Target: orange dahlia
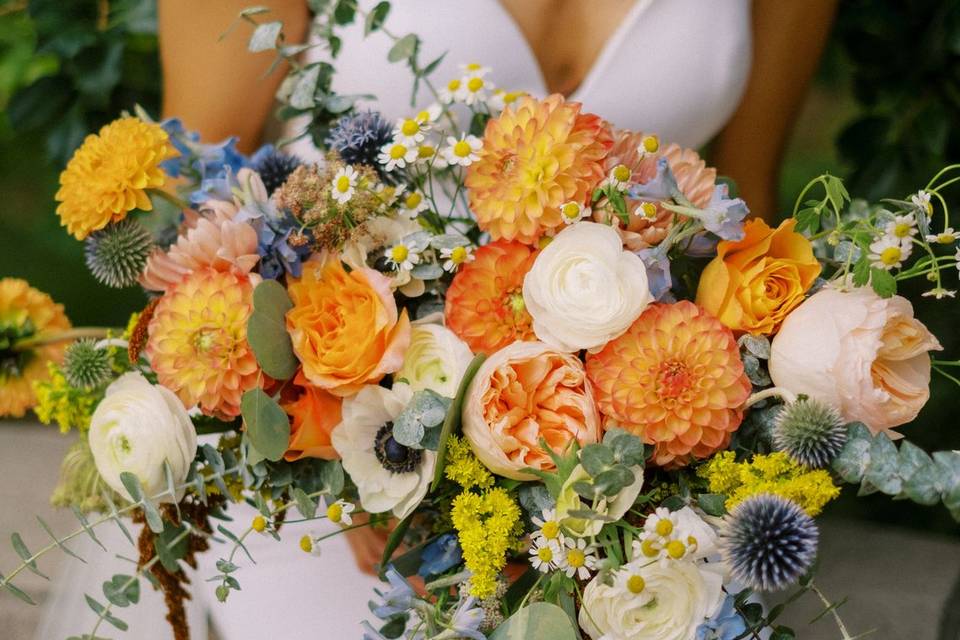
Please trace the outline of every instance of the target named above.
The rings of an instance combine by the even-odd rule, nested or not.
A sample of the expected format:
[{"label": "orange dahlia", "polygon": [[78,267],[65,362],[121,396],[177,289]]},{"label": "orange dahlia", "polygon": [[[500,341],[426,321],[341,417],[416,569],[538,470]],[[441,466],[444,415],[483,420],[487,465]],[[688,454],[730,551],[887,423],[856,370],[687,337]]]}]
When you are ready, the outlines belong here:
[{"label": "orange dahlia", "polygon": [[[696,151],[684,148],[674,143],[663,146],[654,152],[640,153],[638,147],[647,140],[656,138],[647,133],[619,130],[614,133],[614,143],[605,160],[604,168],[607,175],[618,165],[625,165],[631,172],[630,183],[645,184],[656,177],[658,160],[662,157],[666,159],[682,194],[697,207],[705,207],[709,202],[716,184],[716,168],[708,167]],[[674,214],[656,203],[650,213],[636,209],[642,205],[642,200],[627,198],[627,209],[631,219],[628,227],[620,232],[627,248],[635,251],[656,245],[665,238],[672,224]],[[601,206],[595,209],[594,219],[599,222],[611,222],[620,228],[620,221],[607,209]]]},{"label": "orange dahlia", "polygon": [[159,125],[145,122],[135,117],[124,117],[104,126],[97,135],[89,134],[60,175],[60,187],[55,197],[59,204],[56,210],[64,227],[79,240],[113,222],[121,220],[133,209],[152,210],[152,205],[146,191],[162,187],[166,180],[159,163],[177,154],[166,133]]},{"label": "orange dahlia", "polygon": [[563,226],[560,206],[571,201],[586,205],[594,189],[604,176],[603,159],[613,141],[607,124],[597,115],[581,113],[580,103],[566,102],[561,95],[553,95],[542,101],[525,96],[487,123],[479,159],[469,166],[465,180],[471,208],[477,217],[480,228],[490,233],[493,238],[533,243],[545,232]]},{"label": "orange dahlia", "polygon": [[52,343],[25,350],[13,350],[14,344],[22,340],[67,330],[71,325],[64,312],[63,306],[54,302],[48,295],[33,288],[23,279],[3,278],[0,282],[0,416],[20,417],[36,404],[33,382],[49,378],[47,362],[62,360],[67,342]]},{"label": "orange dahlia", "polygon": [[261,376],[255,357],[247,341],[246,331],[247,321],[251,313],[254,284],[248,276],[206,268],[194,272],[167,291],[158,304],[148,327],[147,357],[161,384],[175,392],[187,408],[198,404],[204,413],[226,419],[239,416],[242,393],[257,386]]},{"label": "orange dahlia", "polygon": [[454,278],[447,292],[445,311],[446,326],[465,341],[474,353],[491,354],[515,341],[535,339],[531,317],[524,304],[522,290],[524,277],[531,267],[537,254],[531,247],[517,242],[497,241],[481,247],[475,252],[473,261],[465,264]]},{"label": "orange dahlia", "polygon": [[634,323],[626,333],[609,343],[599,353],[587,355],[586,370],[594,389],[606,428],[617,426],[629,430],[655,446],[654,461],[658,465],[682,466],[694,459],[702,459],[727,445],[743,418],[743,406],[751,391],[733,334],[716,318],[688,300],[672,304],[652,304]]}]

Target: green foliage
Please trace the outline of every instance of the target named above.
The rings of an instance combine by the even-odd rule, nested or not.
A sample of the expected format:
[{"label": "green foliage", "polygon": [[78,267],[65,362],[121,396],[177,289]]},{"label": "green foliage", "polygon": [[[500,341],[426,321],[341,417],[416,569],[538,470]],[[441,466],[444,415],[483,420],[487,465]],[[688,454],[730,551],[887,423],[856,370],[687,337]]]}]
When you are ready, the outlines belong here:
[{"label": "green foliage", "polygon": [[592,500],[601,496],[613,497],[636,481],[634,468],[643,466],[646,456],[646,450],[642,441],[636,436],[620,429],[611,429],[606,432],[602,443],[587,444],[580,452],[580,462],[585,470],[592,478],[591,482],[583,481],[573,484],[574,490],[584,498]]},{"label": "green foliage", "polygon": [[288,447],[290,434],[290,425],[288,416],[276,401],[261,389],[257,388],[246,391],[243,395],[241,402],[241,411],[246,429],[246,435],[253,447],[266,459],[275,461],[280,459]]},{"label": "green foliage", "polygon": [[415,393],[406,407],[393,421],[393,437],[400,444],[411,448],[436,450],[439,444],[442,427],[447,415],[452,400],[441,396],[432,390],[426,389]]},{"label": "green foliage", "polygon": [[[84,137],[136,103],[153,112],[159,108],[160,73],[157,49],[155,0],[113,0],[106,4],[91,0],[30,0],[26,8],[3,18],[5,24],[14,20],[21,38],[17,46],[3,49],[0,55],[0,70],[18,66],[20,72],[0,80],[13,94],[6,106],[10,123],[16,131],[41,130],[46,134],[48,155],[60,164],[65,163]],[[30,57],[25,56],[25,43],[32,43]]]},{"label": "green foliage", "polygon": [[574,640],[577,636],[576,627],[564,610],[555,605],[544,602],[538,602],[522,608],[501,624],[490,636],[490,640]]},{"label": "green foliage", "polygon": [[437,448],[437,457],[434,475],[430,490],[435,491],[443,479],[446,454],[446,443],[449,437],[459,429],[461,421],[461,414],[464,398],[471,382],[485,359],[485,355],[479,354],[474,357],[465,370],[455,397],[450,406],[442,427]]},{"label": "green foliage", "polygon": [[286,380],[293,376],[298,366],[298,362],[293,351],[291,339],[286,329],[285,314],[293,305],[284,287],[275,280],[264,280],[255,288],[253,296],[253,310],[247,324],[247,338],[260,366],[266,374],[277,380]]}]

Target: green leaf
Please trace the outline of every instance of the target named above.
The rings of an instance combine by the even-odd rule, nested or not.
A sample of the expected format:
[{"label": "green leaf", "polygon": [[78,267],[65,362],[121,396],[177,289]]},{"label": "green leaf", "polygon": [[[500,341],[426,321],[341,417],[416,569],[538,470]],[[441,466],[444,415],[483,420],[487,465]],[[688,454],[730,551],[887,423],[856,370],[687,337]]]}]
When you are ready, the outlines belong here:
[{"label": "green leaf", "polygon": [[188,550],[189,536],[184,536],[175,543],[172,542],[186,530],[181,526],[176,526],[172,523],[165,521],[163,530],[154,538],[154,547],[158,558],[163,567],[172,573],[179,570],[179,561],[185,557]]},{"label": "green leaf", "polygon": [[429,63],[421,70],[420,75],[423,76],[427,76],[434,72],[439,65],[446,56],[446,52],[440,55],[440,56]]},{"label": "green leaf", "polygon": [[722,516],[726,514],[726,496],[719,494],[713,494],[705,493],[698,496],[698,504],[703,511],[709,515],[714,516]]},{"label": "green leaf", "polygon": [[838,177],[826,174],[824,184],[826,194],[832,205],[838,211],[842,211],[846,203],[850,200],[849,195],[843,183],[842,179]]},{"label": "green leaf", "polygon": [[127,623],[113,616],[106,607],[90,596],[85,594],[86,601],[92,610],[101,618],[116,628],[122,631],[127,631],[128,627]]},{"label": "green leaf", "polygon": [[810,207],[799,210],[794,216],[796,220],[795,231],[799,233],[808,232],[812,234],[818,232],[820,221],[820,214],[819,209],[813,207]]},{"label": "green leaf", "polygon": [[36,605],[36,602],[26,593],[5,579],[1,573],[0,575],[0,586],[1,586],[14,596],[30,605]]},{"label": "green leaf", "polygon": [[895,278],[889,271],[876,267],[872,267],[870,271],[870,280],[873,290],[882,298],[888,298],[894,295],[897,290],[897,286]]},{"label": "green leaf", "polygon": [[866,426],[858,422],[848,425],[848,439],[842,450],[833,462],[833,468],[846,482],[855,484],[860,482],[863,478],[870,461],[871,440],[872,436]]},{"label": "green leaf", "polygon": [[614,452],[611,448],[602,444],[588,444],[583,447],[580,454],[580,461],[586,471],[592,476],[596,476],[602,473],[615,463]]},{"label": "green leaf", "polygon": [[292,493],[298,509],[305,519],[306,518],[311,519],[315,517],[317,510],[317,503],[305,492],[299,488],[295,488]]},{"label": "green leaf", "polygon": [[496,628],[489,640],[576,640],[577,633],[567,614],[558,606],[545,602],[538,602],[522,608]]},{"label": "green leaf", "polygon": [[860,257],[853,266],[853,284],[858,287],[866,285],[870,281],[871,266],[866,253],[862,252]]},{"label": "green leaf", "polygon": [[900,446],[900,475],[904,481],[902,489],[905,496],[916,503],[931,506],[935,505],[940,502],[939,477],[936,466],[928,454],[908,441],[903,441]]},{"label": "green leaf", "polygon": [[357,4],[356,0],[339,0],[334,8],[333,17],[335,24],[342,26],[351,24],[355,20]]},{"label": "green leaf", "polygon": [[389,536],[385,545],[381,558],[379,573],[381,579],[385,581],[385,573],[387,568],[390,564],[394,553],[402,542],[404,537],[412,522],[414,514],[411,513],[397,524]]},{"label": "green leaf", "polygon": [[897,448],[886,435],[881,434],[873,437],[869,455],[869,464],[864,475],[864,480],[874,486],[880,491],[889,495],[896,495],[900,493],[902,484],[898,473],[899,459]]},{"label": "green leaf", "polygon": [[258,387],[247,391],[243,394],[241,402],[241,411],[246,429],[247,436],[252,446],[267,459],[273,461],[280,460],[288,447],[290,434],[290,423],[287,415],[275,400]]},{"label": "green leaf", "polygon": [[32,554],[23,541],[19,533],[15,532],[11,536],[11,542],[15,551],[24,562],[26,567],[35,574],[49,581],[49,577],[39,571],[36,561],[32,558]]},{"label": "green leaf", "polygon": [[148,527],[155,533],[160,533],[164,527],[163,520],[155,504],[150,499],[145,497],[142,502],[142,506]]},{"label": "green leaf", "polygon": [[247,339],[260,365],[265,373],[276,380],[286,380],[293,376],[297,369],[298,362],[293,350],[291,339],[286,327],[285,314],[294,306],[285,289],[276,280],[263,280],[255,289],[253,296],[253,310],[247,324]]},{"label": "green leaf", "polygon": [[136,503],[142,501],[144,497],[139,479],[132,472],[121,472],[120,477],[122,483],[126,489],[132,501]]},{"label": "green leaf", "polygon": [[137,604],[140,596],[140,588],[139,581],[136,577],[122,574],[118,574],[103,583],[103,592],[108,601],[119,607],[126,607],[132,604]]},{"label": "green leaf", "polygon": [[444,421],[439,443],[433,481],[430,490],[435,491],[443,478],[446,454],[446,443],[450,435],[460,428],[463,401],[470,384],[486,357],[484,354],[477,354],[465,370],[455,397],[451,403]]},{"label": "green leaf", "polygon": [[248,50],[252,52],[259,52],[276,49],[277,40],[282,30],[283,24],[279,21],[272,21],[264,23],[258,25],[253,32],[249,40],[248,46]]},{"label": "green leaf", "polygon": [[300,74],[288,76],[291,79],[295,79],[294,86],[289,99],[289,105],[297,109],[305,110],[313,108],[316,103],[315,95],[321,71],[320,65],[306,66]]},{"label": "green leaf", "polygon": [[364,36],[368,36],[375,31],[379,30],[385,21],[389,13],[390,7],[390,3],[385,0],[378,3],[366,16],[364,27]]},{"label": "green leaf", "polygon": [[419,45],[419,40],[417,36],[411,33],[404,36],[397,41],[389,51],[387,57],[389,62],[394,63],[412,58],[415,54]]}]

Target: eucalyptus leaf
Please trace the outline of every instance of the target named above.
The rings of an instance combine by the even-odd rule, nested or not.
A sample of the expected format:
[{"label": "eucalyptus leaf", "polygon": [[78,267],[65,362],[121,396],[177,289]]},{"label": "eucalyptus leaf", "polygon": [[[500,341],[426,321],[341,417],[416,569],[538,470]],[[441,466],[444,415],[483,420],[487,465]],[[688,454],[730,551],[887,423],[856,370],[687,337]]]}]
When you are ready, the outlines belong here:
[{"label": "eucalyptus leaf", "polygon": [[718,517],[727,514],[726,503],[726,496],[719,494],[712,494],[704,493],[697,497],[698,504],[703,511],[708,515]]},{"label": "eucalyptus leaf", "polygon": [[870,462],[870,452],[871,448],[870,433],[862,423],[852,423],[848,428],[848,440],[833,463],[833,467],[847,483],[860,483]]},{"label": "eucalyptus leaf", "polygon": [[765,336],[759,335],[753,335],[748,333],[741,336],[738,340],[739,346],[757,358],[762,359],[769,359],[771,351],[770,341]]},{"label": "eucalyptus leaf", "polygon": [[314,107],[316,103],[315,95],[320,74],[321,69],[319,65],[313,65],[305,68],[301,73],[296,76],[288,76],[292,79],[293,85],[289,99],[290,106],[296,109],[306,110]]},{"label": "eucalyptus leaf", "polygon": [[546,602],[538,602],[523,607],[496,628],[489,640],[576,640],[577,635],[571,620],[564,610],[557,606]]},{"label": "eucalyptus leaf", "polygon": [[114,605],[122,608],[134,604],[138,603],[140,595],[140,587],[139,580],[134,576],[118,574],[103,583],[103,592],[108,601]]},{"label": "eucalyptus leaf", "polygon": [[253,295],[253,310],[247,322],[247,339],[261,367],[266,374],[277,380],[286,380],[293,376],[298,366],[298,361],[293,351],[292,342],[286,327],[285,314],[292,308],[293,304],[284,288],[277,281],[268,279],[262,281],[255,289]]},{"label": "eucalyptus leaf", "polygon": [[275,49],[277,41],[283,26],[281,21],[272,21],[264,23],[258,25],[251,35],[248,45],[249,52],[260,52]]},{"label": "eucalyptus leaf", "polygon": [[900,460],[896,446],[886,435],[882,434],[873,437],[870,450],[870,461],[863,478],[880,491],[889,495],[896,495],[900,493],[902,485],[898,470]]},{"label": "eucalyptus leaf", "polygon": [[394,63],[412,58],[415,54],[419,45],[419,40],[417,36],[411,33],[404,36],[397,41],[389,51],[387,57],[389,62]]},{"label": "eucalyptus leaf", "polygon": [[604,472],[615,463],[613,449],[602,444],[588,444],[583,447],[580,456],[580,461],[586,471],[592,476],[596,476]]},{"label": "eucalyptus leaf", "polygon": [[423,262],[413,267],[410,272],[412,277],[421,280],[433,280],[438,279],[443,276],[444,272],[442,266],[434,262]]},{"label": "eucalyptus leaf", "polygon": [[292,497],[293,497],[298,509],[304,518],[311,519],[316,515],[317,509],[317,503],[305,492],[299,488],[295,488],[292,493]]},{"label": "eucalyptus leaf", "polygon": [[275,400],[268,395],[261,389],[256,388],[247,391],[243,394],[241,402],[241,411],[246,429],[246,434],[252,446],[268,460],[280,460],[289,445],[290,425],[288,416]]},{"label": "eucalyptus leaf", "polygon": [[388,16],[390,8],[390,2],[383,0],[373,7],[367,15],[364,26],[364,35],[366,36],[380,29]]}]

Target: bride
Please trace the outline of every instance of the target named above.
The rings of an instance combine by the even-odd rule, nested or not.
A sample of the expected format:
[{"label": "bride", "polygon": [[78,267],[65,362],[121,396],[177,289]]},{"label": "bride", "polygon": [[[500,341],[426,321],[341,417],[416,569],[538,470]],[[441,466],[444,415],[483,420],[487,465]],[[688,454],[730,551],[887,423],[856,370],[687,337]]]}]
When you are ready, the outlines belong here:
[{"label": "bride", "polygon": [[[387,24],[392,32],[419,34],[427,61],[449,52],[433,75],[440,83],[456,77],[459,63],[476,62],[493,68],[496,85],[537,95],[560,93],[611,120],[616,127],[657,133],[662,139],[697,149],[710,143],[710,163],[739,184],[741,194],[758,216],[773,217],[779,163],[792,123],[827,36],[836,0],[393,0]],[[221,605],[205,580],[216,574],[217,546],[204,555],[192,577],[194,598],[188,610],[193,640],[206,640],[211,625],[223,640],[270,638],[285,640],[357,637],[377,580],[370,574],[383,543],[381,537],[365,528],[325,540],[320,559],[307,556],[297,546],[300,531],[292,524],[278,543],[264,536],[247,544],[255,560],[236,573],[242,588]],[[218,43],[218,39],[250,0],[164,0],[159,6],[165,117],[175,115],[209,142],[239,134],[239,147],[248,153],[258,146],[282,72],[263,77],[272,60],[271,54],[250,55],[240,28]],[[392,41],[377,33],[364,40],[362,23],[343,28],[334,89],[343,94],[375,94],[378,98],[367,105],[392,120],[409,112],[410,73],[386,60]],[[90,546],[83,555],[97,560],[93,566],[70,563],[36,638],[50,640],[84,632],[94,618],[78,594],[95,593],[115,573],[130,573],[130,567]],[[142,603],[128,614],[130,639],[158,640],[171,637],[161,596],[147,589]],[[283,20],[288,43],[306,39],[310,20],[306,0],[267,0],[271,19]],[[130,554],[118,531],[100,534],[111,553]],[[303,137],[288,150],[305,159],[316,159],[320,153]],[[240,524],[254,517],[254,511],[236,507],[230,512]],[[283,136],[296,136],[303,124],[292,123]],[[307,56],[323,57],[323,48],[313,47]],[[359,0],[362,8],[372,8],[374,1]]]}]

